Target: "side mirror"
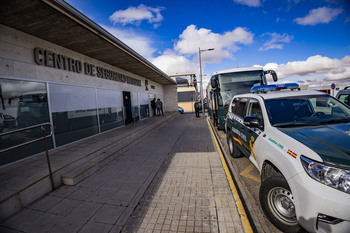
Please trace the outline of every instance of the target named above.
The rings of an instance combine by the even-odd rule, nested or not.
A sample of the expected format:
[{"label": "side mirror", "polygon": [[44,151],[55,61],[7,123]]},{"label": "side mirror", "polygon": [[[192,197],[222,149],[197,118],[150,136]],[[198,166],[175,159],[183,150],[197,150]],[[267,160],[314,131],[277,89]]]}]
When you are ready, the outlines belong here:
[{"label": "side mirror", "polygon": [[268,70],[263,72],[266,74],[271,74],[274,81],[274,82],[278,81],[278,78],[276,72],[273,70]]},{"label": "side mirror", "polygon": [[275,83],[276,81],[277,83],[278,79],[277,74],[274,72],[271,73],[271,74]]},{"label": "side mirror", "polygon": [[260,122],[260,121],[257,117],[253,116],[246,116],[245,115],[243,124],[248,127],[252,128],[256,128],[261,129]]}]

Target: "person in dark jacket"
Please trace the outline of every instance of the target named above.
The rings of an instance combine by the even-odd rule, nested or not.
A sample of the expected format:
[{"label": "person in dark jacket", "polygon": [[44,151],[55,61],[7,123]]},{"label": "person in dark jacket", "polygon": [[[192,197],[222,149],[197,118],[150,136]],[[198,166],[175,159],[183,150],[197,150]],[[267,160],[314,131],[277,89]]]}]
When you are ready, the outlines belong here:
[{"label": "person in dark jacket", "polygon": [[163,107],[163,103],[164,102],[160,101],[160,111],[162,115],[163,116],[164,116]]},{"label": "person in dark jacket", "polygon": [[153,111],[153,116],[156,116],[156,98],[154,98],[151,102],[151,107]]},{"label": "person in dark jacket", "polygon": [[199,114],[199,104],[197,99],[194,104],[195,111],[196,115],[196,117],[200,117]]},{"label": "person in dark jacket", "polygon": [[162,115],[161,114],[161,103],[160,99],[157,99],[156,103],[157,115],[158,116]]}]

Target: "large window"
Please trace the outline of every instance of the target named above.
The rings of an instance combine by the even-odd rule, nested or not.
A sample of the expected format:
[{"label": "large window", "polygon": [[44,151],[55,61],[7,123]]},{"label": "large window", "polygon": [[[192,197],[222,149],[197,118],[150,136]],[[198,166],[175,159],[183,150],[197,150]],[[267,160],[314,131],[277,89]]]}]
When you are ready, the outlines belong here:
[{"label": "large window", "polygon": [[243,72],[236,72],[232,73],[220,74],[218,75],[220,86],[219,105],[229,104],[233,97],[234,96],[240,94],[249,93],[252,87],[257,84],[262,85],[266,85],[266,80],[263,71],[247,71]]},{"label": "large window", "polygon": [[97,89],[97,99],[99,111],[99,120],[101,131],[102,132],[124,125],[123,108],[122,96],[122,92],[120,91],[100,89]]},{"label": "large window", "polygon": [[98,133],[97,112],[95,92],[95,88],[55,84],[49,84],[52,113],[52,117],[55,134],[56,145],[60,146]]},{"label": "large window", "polygon": [[147,93],[139,93],[140,110],[140,118],[142,119],[146,118],[150,116],[149,106],[150,100],[149,101]]},{"label": "large window", "polygon": [[297,96],[264,100],[271,124],[277,127],[293,127],[309,125],[317,125],[337,123],[343,122],[344,123],[350,121],[350,108],[340,102],[336,99],[327,95],[308,95],[304,96]]},{"label": "large window", "polygon": [[[37,125],[49,122],[49,115],[46,84],[41,82],[31,82],[27,81],[3,79],[1,77],[0,82],[0,133],[10,132],[14,130]],[[0,154],[0,166],[21,159],[22,159],[45,150],[44,141],[40,141],[35,143],[31,144],[6,152]],[[4,149],[37,139],[43,136],[43,131],[39,128],[33,128],[35,129],[26,130],[18,133],[10,134],[0,137],[0,149]],[[48,141],[50,149],[52,146],[52,140],[51,137]],[[48,134],[49,132],[49,128],[45,127]]]},{"label": "large window", "polygon": [[132,122],[136,122],[140,120],[139,111],[139,104],[138,93],[131,92],[130,94],[131,94],[132,113]]},{"label": "large window", "polygon": [[[123,92],[121,91],[74,85],[42,82],[18,80],[0,78],[0,133],[4,133],[22,128],[39,125],[46,123],[50,123],[50,113],[54,131],[54,137],[48,139],[48,145],[49,149],[55,146],[60,146],[109,130],[119,127],[124,125],[123,100]],[[6,152],[0,153],[0,166],[37,154],[45,150],[44,140]],[[0,150],[2,150],[43,137],[43,131],[39,128],[27,130],[17,133],[0,136]],[[134,122],[139,121],[140,117],[143,119],[149,117],[149,104],[148,95],[143,93],[130,93],[132,102],[132,117]],[[45,125],[46,134],[50,134],[50,127]]]},{"label": "large window", "polygon": [[178,102],[191,102],[195,101],[195,91],[188,91],[184,92],[178,92]]}]

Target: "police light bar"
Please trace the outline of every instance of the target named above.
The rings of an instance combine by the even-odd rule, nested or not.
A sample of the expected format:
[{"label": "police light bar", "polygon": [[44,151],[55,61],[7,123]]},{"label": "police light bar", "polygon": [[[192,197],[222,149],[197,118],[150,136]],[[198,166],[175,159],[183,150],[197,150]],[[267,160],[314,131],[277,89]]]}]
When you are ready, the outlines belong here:
[{"label": "police light bar", "polygon": [[270,91],[276,91],[285,89],[289,89],[291,90],[295,89],[299,89],[299,85],[296,83],[287,83],[285,84],[280,84],[268,85],[254,86],[251,88],[251,92],[254,93],[266,93]]}]

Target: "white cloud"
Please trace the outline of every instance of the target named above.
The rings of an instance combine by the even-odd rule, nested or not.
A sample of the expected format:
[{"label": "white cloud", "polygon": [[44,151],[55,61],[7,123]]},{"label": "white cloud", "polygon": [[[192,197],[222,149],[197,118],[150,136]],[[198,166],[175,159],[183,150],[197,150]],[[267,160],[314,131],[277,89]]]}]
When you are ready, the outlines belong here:
[{"label": "white cloud", "polygon": [[173,74],[190,73],[197,73],[199,69],[199,65],[198,62],[195,62],[182,55],[178,55],[170,51],[169,51],[158,57],[153,59],[152,58],[152,63],[160,69],[165,73],[169,75]]},{"label": "white cloud", "polygon": [[157,50],[156,48],[152,46],[153,43],[151,39],[145,36],[143,36],[132,30],[127,30],[123,28],[116,28],[102,25],[103,28],[116,37],[131,48],[142,56],[148,59],[152,59],[153,55]]},{"label": "white cloud", "polygon": [[261,6],[260,0],[235,0],[233,1],[239,4],[246,5],[252,7],[257,7]]},{"label": "white cloud", "polygon": [[336,82],[342,84],[346,83],[350,84],[350,56],[346,56],[341,59],[332,59],[324,56],[316,55],[310,57],[304,61],[293,61],[286,64],[269,63],[264,66],[264,69],[271,69],[275,70],[278,75],[279,80],[284,79],[290,78],[294,78],[303,79],[305,82],[310,83],[314,82],[320,79],[322,79],[323,82],[328,83]]},{"label": "white cloud", "polygon": [[179,41],[174,45],[174,50],[181,54],[186,55],[198,55],[199,48],[204,49],[214,48],[214,51],[206,52],[202,53],[202,57],[203,61],[212,63],[219,62],[224,58],[230,58],[233,52],[239,50],[238,44],[249,44],[253,42],[253,34],[245,29],[240,27],[237,28],[232,31],[226,32],[222,34],[214,33],[211,30],[203,28],[197,29],[196,25],[189,25],[183,32],[179,37]]},{"label": "white cloud", "polygon": [[211,30],[203,28],[197,29],[195,25],[189,25],[179,36],[179,40],[174,45],[174,49],[165,51],[161,56],[151,59],[152,63],[168,75],[179,73],[196,73],[198,77],[199,69],[199,63],[198,58],[199,48],[204,49],[214,48],[213,51],[204,52],[201,54],[203,70],[206,63],[216,63],[221,62],[222,59],[232,57],[234,52],[240,49],[237,44],[249,44],[253,42],[253,34],[245,29],[240,27],[228,32],[223,33],[221,34],[212,32]]},{"label": "white cloud", "polygon": [[266,33],[261,36],[270,36],[271,38],[270,40],[266,41],[263,45],[259,50],[260,51],[264,51],[272,49],[283,49],[283,43],[290,43],[291,41],[294,37],[285,33],[284,34],[270,33]]},{"label": "white cloud", "polygon": [[343,10],[341,9],[336,9],[325,7],[321,7],[319,8],[310,10],[308,15],[304,17],[297,18],[294,20],[297,24],[304,25],[308,25],[312,26],[323,23],[324,24],[328,23],[333,20],[340,14],[341,14]]},{"label": "white cloud", "polygon": [[226,58],[232,58],[234,52],[240,49],[237,45],[242,44],[249,44],[253,42],[253,34],[245,29],[240,27],[228,32],[222,33],[223,34],[214,33],[210,30],[205,28],[197,29],[195,25],[188,26],[179,36],[179,40],[175,43],[173,48],[163,52],[160,56],[156,57],[155,54],[157,51],[154,40],[147,36],[140,35],[140,33],[131,29],[127,29],[118,27],[111,27],[102,25],[104,28],[142,56],[149,60],[160,69],[167,74],[185,73],[192,72],[199,74],[198,48],[204,49],[213,48],[216,50],[212,51],[204,52],[201,54],[203,70],[206,63],[217,63]]},{"label": "white cloud", "polygon": [[125,10],[120,10],[115,12],[109,17],[111,21],[115,24],[115,23],[119,23],[123,25],[129,24],[133,24],[137,25],[141,23],[141,21],[146,20],[151,24],[154,24],[155,27],[158,27],[160,22],[164,19],[160,12],[164,9],[164,7],[160,7],[154,8],[146,6],[146,5],[141,4],[137,7],[132,7],[132,6]]}]

